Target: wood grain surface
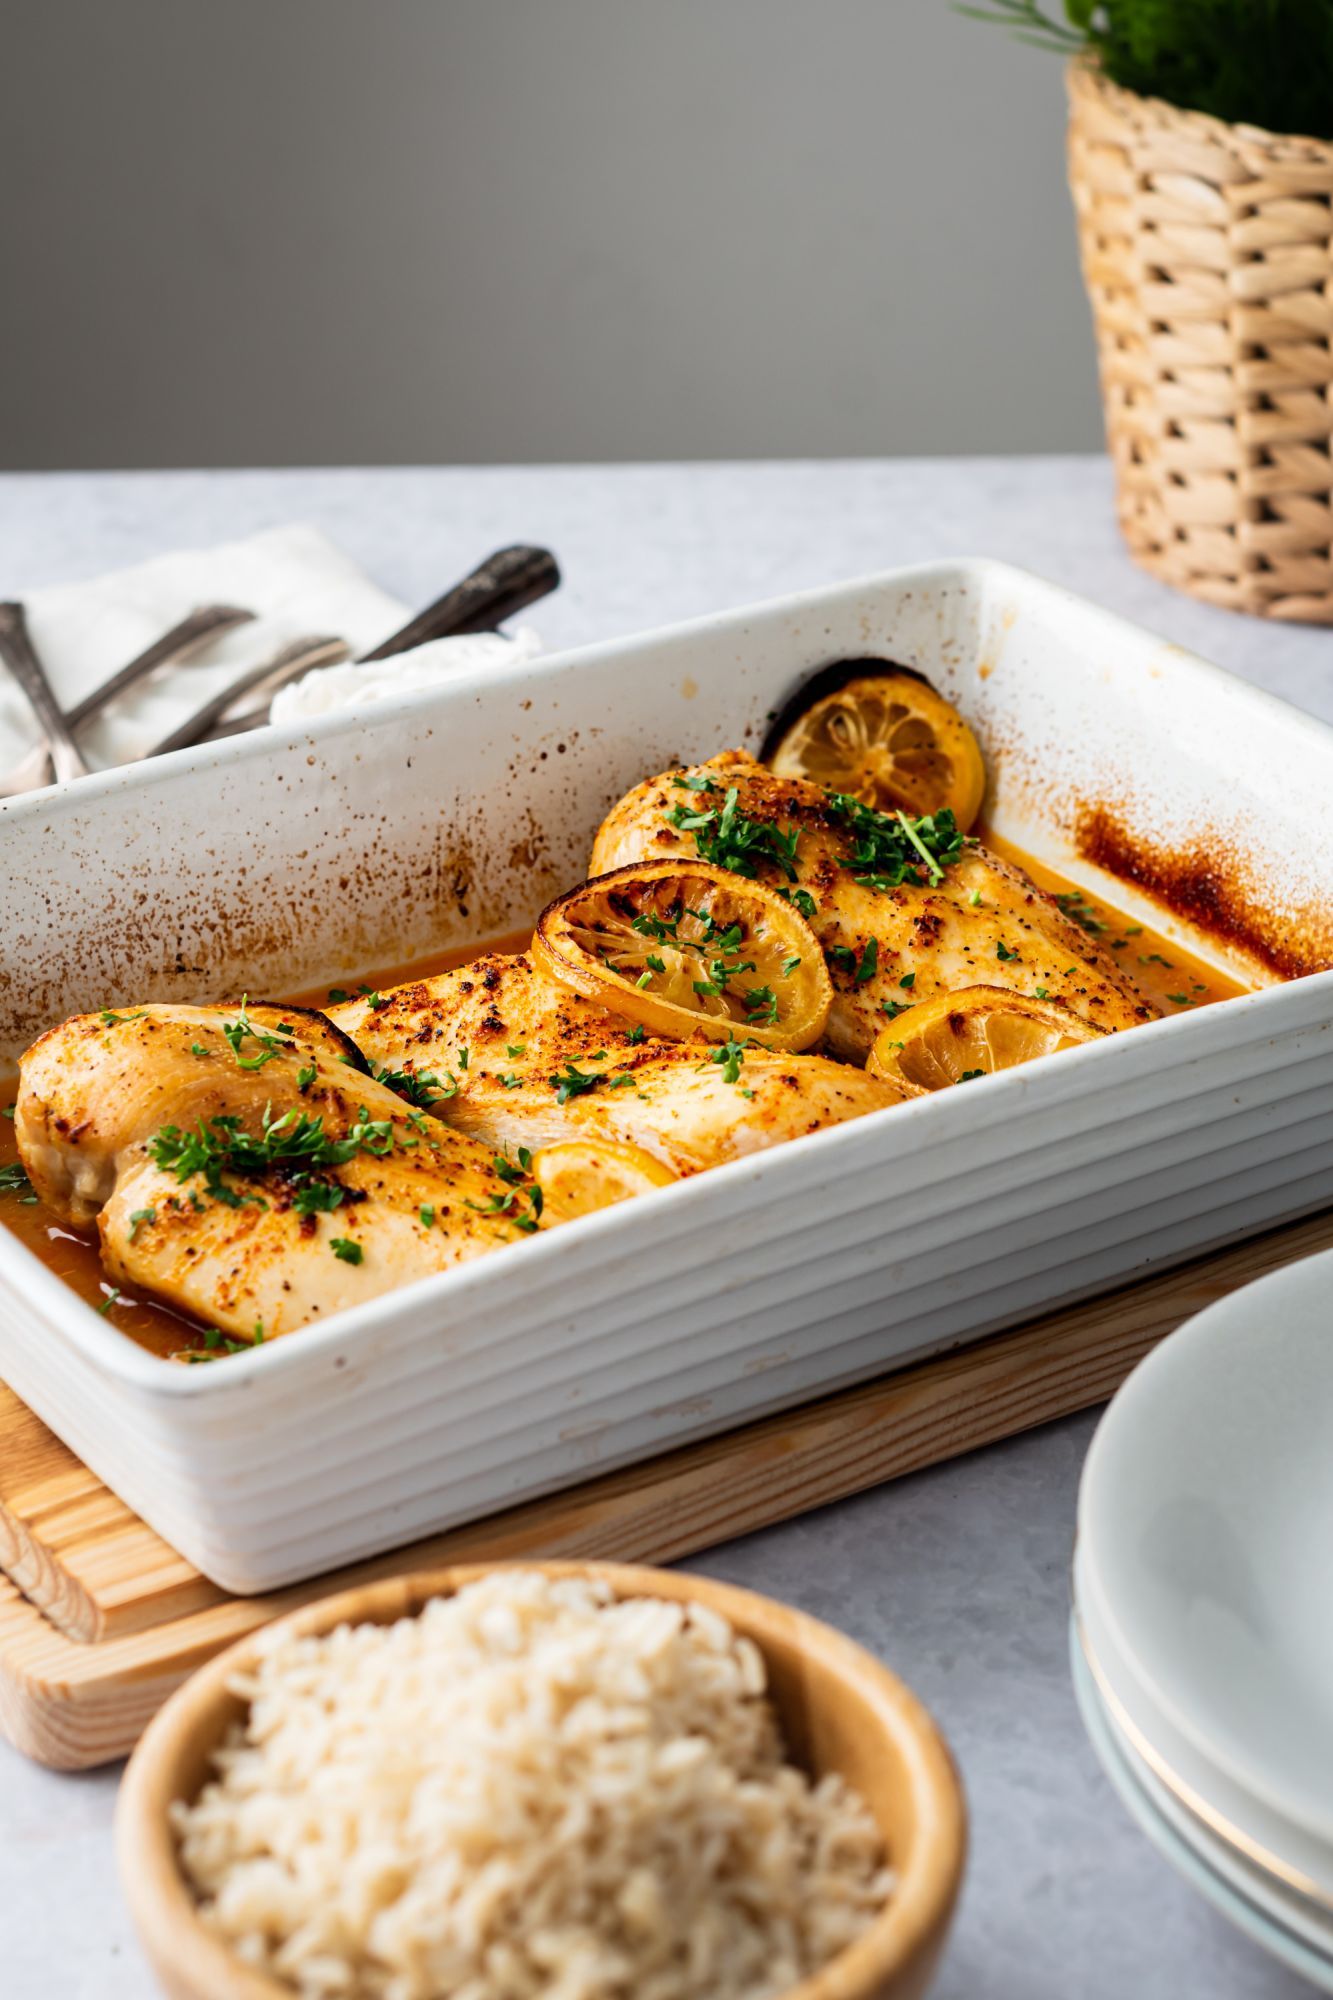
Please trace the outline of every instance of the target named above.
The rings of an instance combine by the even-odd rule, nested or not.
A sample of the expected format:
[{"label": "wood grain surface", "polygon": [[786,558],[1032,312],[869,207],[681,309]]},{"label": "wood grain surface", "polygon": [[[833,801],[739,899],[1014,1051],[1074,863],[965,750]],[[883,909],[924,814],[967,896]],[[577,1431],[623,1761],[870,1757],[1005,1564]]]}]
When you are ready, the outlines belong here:
[{"label": "wood grain surface", "polygon": [[1103,1401],[1154,1343],[1202,1307],[1275,1268],[1333,1245],[1332,1211],[885,1378],[267,1596],[234,1599],[202,1577],[107,1490],[9,1391],[0,1388],[0,1564],[10,1581],[0,1580],[0,1730],[28,1754],[60,1768],[84,1767],[124,1755],[169,1692],[215,1652],[273,1618],[332,1592],[414,1570],[499,1557],[600,1558],[661,1564]]}]

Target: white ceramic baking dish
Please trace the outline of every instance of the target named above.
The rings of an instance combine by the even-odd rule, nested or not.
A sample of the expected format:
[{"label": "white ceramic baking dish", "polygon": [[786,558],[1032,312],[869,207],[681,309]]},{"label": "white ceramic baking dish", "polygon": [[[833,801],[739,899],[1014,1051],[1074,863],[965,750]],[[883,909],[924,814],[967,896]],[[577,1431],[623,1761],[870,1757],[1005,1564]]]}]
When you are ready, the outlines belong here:
[{"label": "white ceramic baking dish", "polygon": [[761,737],[766,717],[812,667],[841,656],[881,652],[918,665],[960,704],[980,734],[993,780],[988,815],[996,829],[1221,963],[1240,963],[1264,990],[789,1144],[426,1281],[246,1356],[188,1371],[137,1350],[0,1229],[0,1374],[144,1517],[218,1583],[237,1591],[266,1589],[829,1391],[1333,1201],[1333,873],[1333,731],[1053,587],[989,562],[956,562],[888,575],[452,683],[373,713],[186,753],[0,807],[6,873],[0,1059],[70,1011],[142,1001],[284,993],[513,927],[582,874],[593,832],[609,803],[648,772]]}]

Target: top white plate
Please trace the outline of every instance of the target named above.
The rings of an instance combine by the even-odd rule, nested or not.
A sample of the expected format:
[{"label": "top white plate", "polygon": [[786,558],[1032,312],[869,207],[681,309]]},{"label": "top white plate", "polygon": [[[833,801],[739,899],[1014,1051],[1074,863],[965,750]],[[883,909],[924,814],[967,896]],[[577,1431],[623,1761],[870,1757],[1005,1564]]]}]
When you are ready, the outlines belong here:
[{"label": "top white plate", "polygon": [[1096,1434],[1083,1475],[1079,1516],[1079,1567],[1122,1664],[1167,1730],[1191,1747],[1199,1760],[1287,1821],[1333,1843],[1333,1454],[1328,1433],[1333,1404],[1333,1253],[1322,1254],[1270,1276],[1204,1311],[1153,1352],[1119,1392]]}]

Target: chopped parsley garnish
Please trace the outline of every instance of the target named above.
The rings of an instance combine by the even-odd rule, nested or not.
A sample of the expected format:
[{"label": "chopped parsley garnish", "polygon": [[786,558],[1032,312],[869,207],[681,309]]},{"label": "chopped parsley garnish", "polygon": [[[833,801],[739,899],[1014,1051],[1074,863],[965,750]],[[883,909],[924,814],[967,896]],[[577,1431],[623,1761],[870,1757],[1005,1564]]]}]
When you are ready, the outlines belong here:
[{"label": "chopped parsley garnish", "polygon": [[626,1041],[632,1045],[639,1045],[645,1040],[646,1030],[644,1024],[638,1024],[626,1034]]},{"label": "chopped parsley garnish", "polygon": [[762,862],[778,867],[789,882],[795,880],[799,829],[782,830],[772,823],[754,820],[740,812],[738,787],[728,787],[721,809],[675,806],[667,813],[668,822],[682,832],[692,832],[699,857],[747,878],[753,878]]},{"label": "chopped parsley garnish", "polygon": [[1035,997],[1044,1001],[1048,999],[1049,995],[1048,989],[1043,986],[1039,986],[1034,989]]},{"label": "chopped parsley garnish", "polygon": [[650,937],[659,942],[676,940],[681,913],[681,905],[674,904],[666,918],[660,918],[650,913],[640,913],[631,920],[631,928],[640,935]]},{"label": "chopped parsley garnish", "polygon": [[[248,1015],[248,996],[243,996],[239,1020],[222,1026],[223,1036],[231,1048],[239,1069],[251,1071],[258,1070],[279,1056],[293,1052],[295,1031],[287,1022],[278,1022],[276,1032],[270,1033],[255,1028]],[[247,1056],[242,1053],[246,1041],[255,1041],[258,1054]]]},{"label": "chopped parsley garnish", "polygon": [[1097,907],[1083,896],[1082,891],[1057,892],[1054,899],[1065,915],[1090,934],[1104,932],[1108,927],[1098,914]]},{"label": "chopped parsley garnish", "polygon": [[777,996],[769,986],[749,989],[742,997],[748,1025],[774,1026],[778,1025],[778,1005]]},{"label": "chopped parsley garnish", "polygon": [[191,1054],[198,1058],[205,1058],[209,1056],[211,1052],[206,1046],[194,1041],[191,1045]]},{"label": "chopped parsley garnish", "polygon": [[[502,1153],[492,1157],[495,1169],[507,1186],[507,1191],[493,1193],[484,1204],[467,1199],[465,1205],[480,1214],[503,1217],[524,1233],[535,1232],[543,1207],[543,1190],[528,1179],[532,1154],[525,1148],[519,1147],[517,1167]],[[530,1213],[521,1213],[521,1205],[526,1200]]]},{"label": "chopped parsley garnish", "polygon": [[813,919],[817,913],[818,907],[816,900],[809,891],[801,887],[794,888],[778,887],[774,892],[789,902],[807,920]]},{"label": "chopped parsley garnish", "polygon": [[512,1059],[520,1059],[526,1052],[526,1044],[508,1045],[506,1051],[507,1055]]},{"label": "chopped parsley garnish", "polygon": [[133,1244],[142,1225],[155,1223],[156,1217],[156,1209],[149,1207],[132,1213],[130,1219],[129,1243]]},{"label": "chopped parsley garnish", "polygon": [[361,1265],[364,1254],[362,1245],[356,1240],[338,1237],[330,1239],[330,1248],[339,1260],[352,1265]]},{"label": "chopped parsley garnish", "polygon": [[430,1109],[440,1098],[456,1095],[457,1083],[451,1076],[447,1085],[434,1073],[391,1069],[371,1062],[370,1067],[372,1076],[410,1104],[421,1109]]},{"label": "chopped parsley garnish", "polygon": [[747,1045],[730,1036],[727,1041],[718,1045],[710,1053],[704,1061],[721,1065],[723,1070],[723,1082],[738,1085]]},{"label": "chopped parsley garnish", "polygon": [[872,937],[865,945],[859,957],[854,949],[844,946],[832,947],[828,955],[841,970],[850,973],[855,984],[864,984],[878,971],[878,941]]},{"label": "chopped parsley garnish", "polygon": [[219,1329],[214,1328],[204,1331],[205,1352],[195,1349],[175,1350],[169,1358],[191,1365],[205,1364],[226,1355],[248,1352],[255,1343],[235,1340],[223,1335]]},{"label": "chopped parsley garnish", "polygon": [[997,944],[996,957],[1002,961],[1018,961],[1019,953],[1008,948],[1001,939]]},{"label": "chopped parsley garnish", "polygon": [[107,1027],[139,1019],[146,1018],[146,1010],[123,1014],[117,1013],[109,1009],[103,1009],[100,1013],[100,1018],[103,1025]]},{"label": "chopped parsley garnish", "polygon": [[915,970],[902,976],[898,982],[901,989],[907,990],[911,990],[914,986],[916,975]]},{"label": "chopped parsley garnish", "polygon": [[256,1195],[240,1195],[222,1176],[244,1179],[260,1177],[277,1165],[297,1170],[289,1176],[297,1186],[312,1169],[344,1165],[361,1150],[381,1158],[392,1152],[395,1141],[392,1120],[372,1120],[364,1106],[344,1138],[334,1140],[325,1132],[322,1116],[311,1117],[293,1108],[274,1120],[270,1106],[265,1107],[258,1136],[245,1132],[238,1116],[222,1113],[185,1131],[173,1124],[162,1128],[148,1144],[156,1166],[174,1172],[181,1183],[199,1174],[212,1197],[227,1206],[264,1205]]},{"label": "chopped parsley garnish", "polygon": [[963,1071],[957,1080],[961,1083],[982,1077],[986,1072],[978,1068]]},{"label": "chopped parsley garnish", "polygon": [[422,1205],[418,1211],[419,1218],[424,1228],[429,1229],[434,1225],[436,1214],[435,1206],[429,1205]]},{"label": "chopped parsley garnish", "polygon": [[687,913],[699,923],[703,932],[702,940],[704,944],[716,944],[720,951],[734,951],[739,947],[743,936],[742,928],[737,921],[727,926],[721,926],[707,909],[690,907]]},{"label": "chopped parsley garnish", "polygon": [[335,1181],[326,1179],[312,1180],[303,1183],[296,1191],[294,1205],[297,1214],[302,1217],[318,1213],[328,1213],[337,1209],[345,1200],[345,1189]]},{"label": "chopped parsley garnish", "polygon": [[900,1015],[909,1010],[909,1004],[886,998],[881,1004],[881,1009],[889,1021],[893,1021]]},{"label": "chopped parsley garnish", "polygon": [[35,1200],[29,1179],[23,1165],[17,1161],[0,1168],[0,1195],[13,1194],[18,1196],[22,1201]]},{"label": "chopped parsley garnish", "polygon": [[548,1080],[557,1091],[557,1103],[562,1105],[572,1098],[592,1090],[605,1081],[604,1074],[582,1072],[570,1061],[563,1071],[550,1076]]},{"label": "chopped parsley garnish", "polygon": [[16,1105],[11,1104],[3,1107],[3,1116],[11,1121],[15,1120],[16,1114]]},{"label": "chopped parsley garnish", "polygon": [[974,908],[979,908],[982,904],[982,898],[979,890],[975,889],[970,893],[968,899],[969,905]]},{"label": "chopped parsley garnish", "polygon": [[1169,994],[1165,996],[1170,1003],[1180,1006],[1190,1006],[1194,1004],[1188,995],[1184,994]]},{"label": "chopped parsley garnish", "polygon": [[961,855],[964,840],[950,809],[912,820],[901,811],[888,815],[867,806],[851,794],[829,793],[830,810],[852,838],[853,854],[841,864],[851,870],[859,884],[880,890],[896,887],[907,881],[920,885],[923,870],[931,885],[943,880],[945,868]]},{"label": "chopped parsley garnish", "polygon": [[329,1004],[343,1004],[349,1002],[353,997],[349,991],[340,987],[329,988],[328,998]]},{"label": "chopped parsley garnish", "polygon": [[459,1050],[458,1059],[458,1066],[460,1070],[466,1072],[469,1066],[470,1056],[470,1048],[464,1047]]},{"label": "chopped parsley garnish", "polygon": [[781,970],[781,976],[785,979],[790,978],[794,971],[799,968],[802,962],[800,956],[791,956],[784,961]]},{"label": "chopped parsley garnish", "polygon": [[302,1095],[306,1092],[316,1079],[317,1071],[316,1066],[312,1064],[300,1067],[297,1073],[297,1084],[298,1090]]},{"label": "chopped parsley garnish", "polygon": [[697,793],[714,793],[718,788],[711,778],[701,775],[683,775],[672,780],[675,788]]},{"label": "chopped parsley garnish", "polygon": [[119,1288],[112,1288],[101,1304],[97,1307],[97,1311],[103,1316],[109,1315],[114,1306],[119,1302],[121,1295]]},{"label": "chopped parsley garnish", "polygon": [[500,1075],[498,1079],[502,1086],[507,1090],[511,1090],[521,1087],[523,1079],[516,1073],[512,1071]]}]

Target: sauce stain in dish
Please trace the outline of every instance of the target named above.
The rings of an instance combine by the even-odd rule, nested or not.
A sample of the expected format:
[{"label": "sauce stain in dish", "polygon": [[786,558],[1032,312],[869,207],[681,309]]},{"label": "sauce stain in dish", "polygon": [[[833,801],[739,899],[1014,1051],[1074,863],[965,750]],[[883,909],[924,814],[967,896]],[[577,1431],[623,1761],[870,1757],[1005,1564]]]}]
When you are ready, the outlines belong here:
[{"label": "sauce stain in dish", "polygon": [[[1088,901],[1067,879],[981,828],[984,843],[1004,858],[1018,862],[1041,887],[1061,898],[1067,913],[1089,930],[1150,1000],[1166,1015],[1232,997],[1246,989],[1149,928],[1139,926],[1104,900]],[[3,1222],[44,1265],[89,1304],[103,1310],[112,1324],[147,1351],[164,1358],[199,1343],[197,1323],[165,1306],[122,1293],[108,1306],[113,1289],[102,1268],[96,1236],[85,1237],[54,1221],[42,1206],[4,1197]],[[525,928],[486,942],[463,945],[411,963],[387,965],[350,978],[345,985],[323,986],[280,998],[288,1004],[325,1005],[336,991],[347,997],[360,990],[380,992],[452,969],[486,952],[517,953],[527,948],[531,933]],[[18,1155],[12,1119],[0,1117],[0,1167],[16,1162]],[[2,1100],[9,1107],[15,1095],[11,1088]]]},{"label": "sauce stain in dish", "polygon": [[983,826],[976,831],[987,849],[1022,868],[1038,885],[1057,898],[1065,912],[1098,942],[1117,966],[1165,1016],[1188,1011],[1193,1007],[1235,997],[1248,989],[1174,941],[1128,917],[1103,897],[1089,898],[1055,870]]}]

